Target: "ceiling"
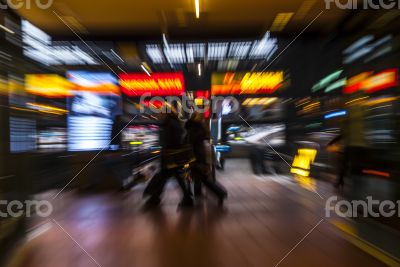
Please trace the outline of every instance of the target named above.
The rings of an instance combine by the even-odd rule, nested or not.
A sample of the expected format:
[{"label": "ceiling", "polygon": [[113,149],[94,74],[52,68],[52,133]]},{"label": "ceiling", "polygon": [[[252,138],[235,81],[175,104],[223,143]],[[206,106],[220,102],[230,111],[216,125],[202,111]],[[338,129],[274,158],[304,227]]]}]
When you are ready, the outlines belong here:
[{"label": "ceiling", "polygon": [[121,37],[144,38],[160,38],[162,32],[172,37],[181,38],[227,38],[260,37],[270,28],[277,14],[284,12],[293,12],[294,15],[280,34],[286,34],[295,35],[307,26],[320,12],[324,11],[306,31],[314,33],[327,33],[334,30],[347,13],[342,10],[326,10],[324,1],[316,0],[244,0],[200,0],[200,18],[196,20],[194,0],[131,0],[119,1],[99,0],[93,1],[89,0],[54,0],[53,4],[49,9],[41,10],[34,5],[29,9],[19,9],[17,13],[54,37],[75,37],[73,33],[65,24],[72,28],[79,34],[84,36],[112,38]]}]

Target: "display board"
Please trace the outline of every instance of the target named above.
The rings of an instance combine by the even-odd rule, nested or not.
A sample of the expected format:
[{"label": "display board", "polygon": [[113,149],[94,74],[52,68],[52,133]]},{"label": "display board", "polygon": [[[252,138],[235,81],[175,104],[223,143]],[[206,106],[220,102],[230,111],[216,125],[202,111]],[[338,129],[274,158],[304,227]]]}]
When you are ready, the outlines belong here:
[{"label": "display board", "polygon": [[[115,88],[117,80],[111,74],[105,73],[97,73],[81,72],[68,72],[67,76],[70,82],[74,84],[76,89],[73,93],[72,97],[68,98],[68,151],[86,151],[106,149],[112,139],[111,135],[113,122],[116,116],[121,114],[121,101],[120,96]],[[107,93],[105,87],[114,89]]]},{"label": "display board", "polygon": [[284,85],[284,71],[276,71],[274,72],[257,72],[237,73],[233,72],[221,73],[212,73],[212,86],[211,90],[213,95],[219,95],[260,94],[272,94]]},{"label": "display board", "polygon": [[139,97],[145,94],[149,94],[153,96],[179,96],[183,94],[185,90],[183,73],[179,72],[174,72],[170,73],[152,73],[150,76],[144,73],[120,74],[119,77],[119,82],[121,87],[121,91],[125,94],[132,97]]}]

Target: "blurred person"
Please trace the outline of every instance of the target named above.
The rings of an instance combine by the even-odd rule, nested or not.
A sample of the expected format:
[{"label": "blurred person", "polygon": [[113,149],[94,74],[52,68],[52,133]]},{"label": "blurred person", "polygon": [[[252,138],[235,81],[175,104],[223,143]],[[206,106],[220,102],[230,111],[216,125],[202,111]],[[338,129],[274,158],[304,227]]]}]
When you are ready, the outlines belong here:
[{"label": "blurred person", "polygon": [[343,142],[343,134],[339,134],[327,144],[327,150],[330,152],[336,153],[338,170],[337,179],[335,183],[335,187],[343,187],[344,185],[344,179],[347,173],[349,166],[349,153],[348,149],[345,149]]},{"label": "blurred person", "polygon": [[268,169],[265,163],[264,154],[265,156],[265,144],[255,144],[250,150],[250,154],[249,156],[252,169],[254,174],[258,175],[263,174],[267,174],[269,173],[267,169]]},{"label": "blurred person", "polygon": [[146,203],[147,206],[158,206],[161,202],[161,197],[168,179],[173,176],[177,181],[182,191],[183,196],[179,206],[193,206],[193,200],[191,191],[185,175],[184,165],[188,163],[194,158],[189,155],[191,154],[184,142],[185,131],[176,111],[177,110],[173,108],[170,113],[164,114],[164,116],[161,128],[160,141],[162,148],[163,146],[161,157],[161,171],[155,175],[146,188],[144,192],[144,196],[150,196]]},{"label": "blurred person", "polygon": [[343,119],[340,134],[327,144],[327,151],[334,152],[338,155],[338,176],[334,187],[344,187],[344,179],[349,172],[354,172],[358,166],[360,161],[362,161],[365,157],[365,142],[363,118],[364,116],[363,110],[361,105],[354,105],[347,108],[348,116]]},{"label": "blurred person", "polygon": [[199,197],[202,196],[202,183],[209,190],[216,195],[219,201],[220,205],[222,205],[227,196],[227,191],[219,184],[211,179],[211,155],[210,138],[210,134],[200,113],[194,112],[191,117],[187,122],[185,126],[187,133],[187,138],[189,143],[193,146],[193,150],[196,160],[191,166],[191,175],[194,181],[194,190],[195,196]]}]

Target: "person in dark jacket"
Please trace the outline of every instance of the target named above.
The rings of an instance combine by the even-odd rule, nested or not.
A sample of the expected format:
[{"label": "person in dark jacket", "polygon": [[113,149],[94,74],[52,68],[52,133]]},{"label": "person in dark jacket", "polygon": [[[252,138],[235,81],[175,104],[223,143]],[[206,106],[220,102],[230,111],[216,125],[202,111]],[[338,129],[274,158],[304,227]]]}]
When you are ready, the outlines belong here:
[{"label": "person in dark jacket", "polygon": [[338,188],[344,186],[344,180],[347,173],[349,169],[350,154],[350,150],[349,148],[344,146],[343,142],[344,136],[342,133],[337,136],[327,144],[327,151],[336,153],[337,161],[337,166],[338,170],[337,179],[334,185]]},{"label": "person in dark jacket", "polygon": [[187,132],[187,136],[188,142],[193,146],[193,150],[196,160],[191,166],[191,175],[194,181],[194,188],[196,196],[201,196],[202,192],[201,185],[204,184],[206,188],[216,195],[221,205],[223,202],[227,196],[226,190],[220,185],[216,182],[212,181],[210,176],[211,172],[210,155],[207,155],[207,153],[211,153],[208,148],[206,143],[210,141],[210,134],[205,124],[201,114],[197,112],[194,112],[191,118],[187,122],[185,126]]},{"label": "person in dark jacket", "polygon": [[144,195],[146,196],[150,196],[146,204],[152,206],[161,204],[161,196],[164,190],[164,188],[168,179],[173,176],[177,181],[183,193],[183,197],[180,206],[193,206],[193,201],[192,194],[189,186],[186,180],[183,166],[175,167],[169,167],[167,163],[171,161],[167,152],[181,149],[184,144],[184,140],[185,132],[175,110],[173,109],[171,113],[165,114],[161,129],[160,138],[160,142],[163,147],[161,157],[161,172],[156,175],[150,182],[145,190]]}]

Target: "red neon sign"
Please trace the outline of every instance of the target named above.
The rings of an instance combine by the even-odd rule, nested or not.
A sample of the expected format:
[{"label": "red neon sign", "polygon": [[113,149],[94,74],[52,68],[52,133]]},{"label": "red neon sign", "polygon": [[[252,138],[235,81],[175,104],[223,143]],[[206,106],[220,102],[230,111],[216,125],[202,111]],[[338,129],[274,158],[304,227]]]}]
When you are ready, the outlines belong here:
[{"label": "red neon sign", "polygon": [[149,94],[152,96],[181,96],[184,92],[184,78],[182,72],[175,72],[171,73],[152,73],[151,76],[144,73],[126,74],[119,74],[119,82],[121,87],[121,91],[125,94],[133,97],[137,96],[141,96],[144,94]]}]

